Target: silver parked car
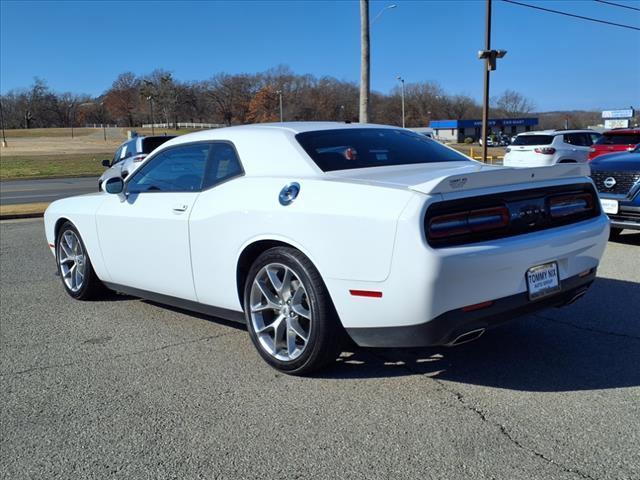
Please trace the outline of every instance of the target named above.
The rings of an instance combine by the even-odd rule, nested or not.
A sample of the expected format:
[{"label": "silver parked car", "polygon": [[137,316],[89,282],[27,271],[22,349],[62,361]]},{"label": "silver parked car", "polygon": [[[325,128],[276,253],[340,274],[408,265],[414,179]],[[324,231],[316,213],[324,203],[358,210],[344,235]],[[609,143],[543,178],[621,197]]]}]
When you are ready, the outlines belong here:
[{"label": "silver parked car", "polygon": [[125,142],[117,149],[112,160],[106,159],[102,161],[102,165],[108,168],[98,180],[99,191],[103,183],[109,178],[116,177],[120,177],[124,179],[135,171],[142,163],[148,154],[167,141],[176,136],[139,136]]}]

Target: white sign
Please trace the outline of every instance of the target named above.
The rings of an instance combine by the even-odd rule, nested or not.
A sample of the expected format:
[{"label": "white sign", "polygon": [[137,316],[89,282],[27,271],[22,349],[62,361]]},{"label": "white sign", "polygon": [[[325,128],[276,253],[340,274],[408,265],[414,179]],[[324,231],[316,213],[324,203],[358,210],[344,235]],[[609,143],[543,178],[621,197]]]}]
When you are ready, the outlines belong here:
[{"label": "white sign", "polygon": [[602,119],[609,119],[632,118],[634,115],[634,110],[631,108],[629,109],[614,110],[602,111]]},{"label": "white sign", "polygon": [[604,123],[604,127],[607,129],[622,128],[629,128],[629,124],[630,120],[628,119],[606,119]]}]

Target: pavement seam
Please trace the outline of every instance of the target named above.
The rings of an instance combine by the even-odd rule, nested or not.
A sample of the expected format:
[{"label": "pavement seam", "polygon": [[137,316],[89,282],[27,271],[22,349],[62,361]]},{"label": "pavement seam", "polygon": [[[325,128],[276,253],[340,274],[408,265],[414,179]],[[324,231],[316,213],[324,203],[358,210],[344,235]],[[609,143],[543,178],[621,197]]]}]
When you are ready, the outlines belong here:
[{"label": "pavement seam", "polygon": [[573,323],[555,319],[539,314],[534,314],[535,317],[554,323],[565,325],[573,328],[590,332],[605,335],[626,338],[636,340],[640,340],[640,337],[635,336],[622,333],[612,332],[579,325]]},{"label": "pavement seam", "polygon": [[[106,360],[124,358],[135,356],[147,353],[152,353],[166,349],[203,341],[211,340],[230,335],[235,332],[226,332],[220,334],[197,338],[176,343],[163,345],[162,346],[150,349],[146,349],[122,354],[111,355],[100,358],[96,361],[101,362]],[[41,371],[59,368],[64,368],[70,366],[81,364],[86,364],[86,360],[81,360],[77,361],[66,363],[35,367],[15,372],[1,373],[0,377],[12,377],[35,371]]]},{"label": "pavement seam", "polygon": [[[486,413],[481,409],[474,405],[469,404],[465,398],[464,395],[452,388],[443,381],[415,370],[405,362],[401,365],[408,371],[421,377],[432,381],[443,391],[451,395],[456,399],[457,403],[465,409],[474,413],[481,421],[492,425],[498,428],[499,432],[514,445],[523,451],[527,452],[551,465],[561,469],[566,473],[575,474],[586,480],[595,480],[595,478],[577,469],[568,467],[559,463],[534,449],[526,446],[516,439],[502,423],[489,419]],[[384,361],[391,360],[379,354],[371,353],[375,356]]]}]

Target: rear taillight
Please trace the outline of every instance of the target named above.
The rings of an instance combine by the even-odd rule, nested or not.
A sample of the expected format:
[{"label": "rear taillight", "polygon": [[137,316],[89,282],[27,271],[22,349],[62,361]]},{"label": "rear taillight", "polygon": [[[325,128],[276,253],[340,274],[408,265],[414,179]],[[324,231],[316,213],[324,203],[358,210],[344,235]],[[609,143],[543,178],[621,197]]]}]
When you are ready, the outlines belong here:
[{"label": "rear taillight", "polygon": [[556,149],[552,147],[538,147],[534,149],[535,153],[550,155],[554,154],[556,151]]},{"label": "rear taillight", "polygon": [[594,199],[592,195],[587,193],[582,193],[578,194],[564,195],[549,198],[549,212],[552,218],[560,218],[572,215],[591,212],[594,207]]},{"label": "rear taillight", "polygon": [[133,157],[133,162],[137,163],[143,161],[146,157],[146,155],[138,155]]},{"label": "rear taillight", "polygon": [[509,210],[505,207],[490,208],[474,210],[451,214],[436,216],[429,221],[428,234],[430,239],[440,239],[499,229],[508,226],[509,222]]}]

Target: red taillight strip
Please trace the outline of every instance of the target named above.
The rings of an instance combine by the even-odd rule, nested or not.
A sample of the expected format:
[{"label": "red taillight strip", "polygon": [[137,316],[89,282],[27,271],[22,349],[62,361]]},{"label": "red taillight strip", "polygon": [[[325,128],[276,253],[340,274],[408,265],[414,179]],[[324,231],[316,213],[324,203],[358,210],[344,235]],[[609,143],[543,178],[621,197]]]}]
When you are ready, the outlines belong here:
[{"label": "red taillight strip", "polygon": [[493,305],[494,301],[486,301],[480,303],[467,306],[461,309],[465,312],[469,312],[489,307],[489,306]]},{"label": "red taillight strip", "polygon": [[381,298],[383,294],[379,291],[356,290],[355,290],[349,290],[350,294],[353,296],[357,296],[375,298]]},{"label": "red taillight strip", "polygon": [[467,211],[451,214],[437,216],[431,219],[429,223],[429,238],[436,239],[502,228],[508,226],[510,218],[509,210],[505,206],[496,207]]}]

